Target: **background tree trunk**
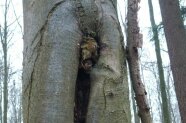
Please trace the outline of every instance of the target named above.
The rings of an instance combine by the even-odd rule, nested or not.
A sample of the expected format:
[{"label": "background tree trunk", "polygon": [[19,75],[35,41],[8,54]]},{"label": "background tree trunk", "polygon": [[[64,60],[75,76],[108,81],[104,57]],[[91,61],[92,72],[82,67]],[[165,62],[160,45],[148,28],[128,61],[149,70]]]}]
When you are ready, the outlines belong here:
[{"label": "background tree trunk", "polygon": [[153,35],[153,39],[155,43],[155,48],[157,63],[158,68],[159,80],[158,82],[160,82],[161,97],[162,103],[162,110],[163,122],[166,123],[170,123],[171,120],[170,117],[168,101],[167,93],[166,90],[166,86],[164,74],[163,65],[161,55],[160,46],[160,42],[158,34],[157,25],[155,23],[153,8],[152,4],[152,0],[148,0],[149,8],[150,19]]},{"label": "background tree trunk", "polygon": [[171,79],[171,71],[169,68],[167,71],[167,80],[166,78],[167,82],[167,89],[166,87],[168,97],[169,107],[170,114],[171,118],[171,121],[174,123],[176,123],[175,113],[174,115],[175,111],[174,113],[173,108],[171,102],[171,95],[172,95],[170,90],[172,85],[170,84],[172,84]]},{"label": "background tree trunk", "polygon": [[8,47],[7,49],[8,45],[8,29],[7,20],[9,5],[7,0],[5,0],[4,13],[4,23],[3,27],[4,26],[2,31],[4,32],[0,32],[1,34],[1,43],[3,51],[3,69],[4,67],[3,76],[3,123],[7,123],[7,119],[8,105],[8,76],[9,78],[8,73],[8,59],[7,61]]},{"label": "background tree trunk", "polygon": [[175,84],[175,88],[177,96],[179,106],[182,122],[182,123],[186,123],[186,116],[185,118],[186,110],[186,104],[185,106],[186,98],[186,64],[186,54],[185,56],[186,50],[186,32],[184,28],[183,22],[181,16],[179,5],[179,1],[177,0],[159,0],[161,11],[163,22],[166,40],[167,42],[168,50],[170,59],[171,67]]},{"label": "background tree trunk", "polygon": [[[82,38],[82,33],[80,30],[78,23],[78,19],[75,12],[76,10],[74,1],[67,0],[67,1],[55,1],[45,0],[35,1],[23,0],[24,16],[24,50],[23,73],[23,115],[24,123],[73,123],[74,121],[75,86],[77,81],[82,81],[77,79],[79,77],[78,73],[79,59],[79,45]],[[115,123],[113,122],[122,123],[131,123],[130,114],[128,92],[128,88],[126,68],[122,44],[123,42],[119,23],[117,18],[116,9],[111,1],[89,0],[91,1],[81,0],[81,2],[88,17],[85,18],[84,24],[94,26],[91,22],[93,18],[97,19],[98,31],[98,37],[100,48],[100,57],[97,64],[95,65],[90,73],[90,79],[91,87],[87,118],[86,117],[87,123]],[[94,7],[93,2],[98,8],[99,15],[94,16]]]}]

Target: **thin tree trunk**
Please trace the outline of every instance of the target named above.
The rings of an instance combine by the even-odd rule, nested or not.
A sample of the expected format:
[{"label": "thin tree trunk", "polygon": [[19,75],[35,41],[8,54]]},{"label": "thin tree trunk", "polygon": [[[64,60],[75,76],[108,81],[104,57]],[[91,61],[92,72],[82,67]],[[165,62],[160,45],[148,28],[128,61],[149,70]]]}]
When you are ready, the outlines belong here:
[{"label": "thin tree trunk", "polygon": [[[134,114],[134,122],[136,123],[140,123],[141,122],[140,118],[138,114],[138,106],[137,108],[135,97],[135,93],[133,89],[133,85],[131,82],[131,91],[132,103]],[[141,71],[142,81],[144,81],[143,71],[141,66],[141,62],[140,64],[139,62],[141,70],[142,72]],[[150,99],[149,101],[149,108],[150,106]],[[145,86],[145,85],[144,84],[144,86]]]},{"label": "thin tree trunk", "polygon": [[141,118],[142,123],[150,123],[152,122],[150,114],[150,110],[149,106],[147,102],[147,98],[145,89],[140,77],[140,72],[139,64],[138,60],[139,60],[138,52],[138,48],[140,48],[142,44],[142,37],[140,33],[139,34],[138,18],[137,13],[139,8],[138,7],[139,0],[129,0],[128,3],[128,12],[127,16],[128,20],[128,35],[127,39],[128,55],[128,60],[130,73],[131,79],[133,86],[134,91],[136,96],[136,100],[138,107],[139,111],[139,115]]},{"label": "thin tree trunk", "polygon": [[22,97],[20,93],[19,95],[19,100],[18,104],[19,102],[18,111],[18,123],[22,123],[22,104],[21,101],[22,103],[22,98],[20,97]]},{"label": "thin tree trunk", "polygon": [[185,106],[186,98],[186,82],[185,84],[186,78],[186,54],[185,56],[186,48],[186,32],[184,28],[183,22],[181,16],[179,4],[179,1],[177,0],[159,0],[161,11],[164,28],[166,40],[167,42],[169,55],[170,59],[171,67],[173,73],[173,77],[175,82],[175,88],[179,106],[180,113],[181,115],[182,123],[186,123],[186,116],[185,118],[186,110],[186,104]]},{"label": "thin tree trunk", "polygon": [[[157,102],[159,103],[159,107],[161,107],[157,109],[159,109],[160,121],[162,121],[162,123],[164,122],[163,114],[162,111],[163,113],[163,108],[161,96],[160,85],[158,78],[156,78],[157,86],[158,99]],[[155,74],[156,74],[156,73],[155,72]]]},{"label": "thin tree trunk", "polygon": [[158,34],[157,25],[155,23],[154,14],[153,10],[152,1],[150,0],[148,0],[149,8],[150,20],[152,28],[153,35],[153,39],[155,42],[155,48],[156,56],[157,60],[158,70],[160,85],[161,95],[162,103],[162,107],[163,113],[162,115],[164,120],[162,121],[165,123],[170,123],[171,119],[170,120],[170,115],[169,110],[167,97],[166,86],[165,80],[163,67],[162,62],[160,47],[160,43]]},{"label": "thin tree trunk", "polygon": [[[2,88],[0,84],[0,123],[4,122],[3,121],[3,117],[2,108]],[[0,78],[1,80],[1,76]],[[1,74],[2,76],[2,73]]]},{"label": "thin tree trunk", "polygon": [[4,19],[5,17],[4,22],[4,38],[2,44],[3,49],[3,53],[4,57],[3,55],[4,65],[4,79],[3,88],[4,86],[3,91],[3,102],[4,100],[3,105],[4,105],[3,108],[3,123],[7,123],[7,118],[8,102],[8,72],[7,57],[7,51],[8,53],[7,48],[7,32],[8,34],[7,30],[8,32],[7,28],[8,28],[7,24],[7,20],[8,6],[7,0],[5,2],[5,8]]},{"label": "thin tree trunk", "polygon": [[4,89],[3,94],[4,102],[3,103],[4,105],[3,110],[4,108],[4,112],[3,115],[4,113],[3,118],[3,123],[7,123],[7,116],[8,102],[8,73],[7,68],[8,70],[7,63],[7,46],[5,43],[4,48],[4,52],[3,50],[4,54],[4,85],[3,83],[4,86],[3,91]]},{"label": "thin tree trunk", "polygon": [[171,92],[170,91],[171,87],[171,83],[172,83],[170,79],[170,69],[168,69],[167,72],[167,88],[166,88],[168,96],[169,107],[170,115],[172,114],[171,119],[173,120],[170,120],[174,123],[176,123],[174,112],[172,107],[171,100]]},{"label": "thin tree trunk", "polygon": [[10,96],[11,100],[10,98],[12,106],[13,114],[11,114],[13,118],[12,118],[14,122],[14,123],[18,123],[18,114],[17,101],[17,95],[16,91],[17,93],[16,88],[15,81],[13,81],[13,86],[10,93]]},{"label": "thin tree trunk", "polygon": [[[163,123],[164,122],[164,119],[163,119],[163,113],[162,113],[162,110],[163,108],[162,108],[162,99],[161,99],[160,82],[159,82],[159,78],[157,76],[156,70],[158,69],[156,67],[153,67],[154,65],[151,65],[153,69],[152,72],[154,76],[157,84],[157,89],[156,90],[157,90],[158,98],[157,101],[159,103],[158,111],[160,116],[160,120]],[[159,107],[161,107],[159,108]],[[155,66],[156,66],[156,65]]]}]

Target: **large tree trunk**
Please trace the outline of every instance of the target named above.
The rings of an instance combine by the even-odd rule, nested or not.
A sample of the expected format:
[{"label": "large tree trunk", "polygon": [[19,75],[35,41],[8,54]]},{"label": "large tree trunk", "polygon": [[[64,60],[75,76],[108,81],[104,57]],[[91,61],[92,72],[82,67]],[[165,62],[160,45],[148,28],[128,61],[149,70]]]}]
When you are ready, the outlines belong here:
[{"label": "large tree trunk", "polygon": [[[128,85],[126,77],[126,69],[122,43],[122,37],[119,23],[117,18],[116,9],[111,1],[93,0],[88,1],[84,0],[80,0],[87,15],[85,18],[84,23],[87,27],[87,28],[97,32],[99,41],[100,49],[99,53],[100,55],[98,62],[88,74],[83,74],[86,79],[82,81],[81,70],[78,74],[79,59],[80,55],[79,50],[79,45],[82,38],[81,26],[78,23],[79,18],[77,17],[75,12],[77,9],[74,1],[70,0],[63,1],[57,0],[56,1],[46,0],[35,1],[23,0],[24,16],[24,51],[23,74],[23,115],[24,123],[72,123],[78,121],[79,115],[75,107],[75,115],[74,112],[74,103],[78,108],[82,105],[77,104],[77,100],[81,102],[81,95],[88,95],[84,93],[85,89],[80,91],[84,94],[79,94],[77,89],[81,89],[84,87],[78,87],[84,84],[88,87],[85,82],[90,82],[90,98],[88,107],[84,106],[87,110],[81,111],[86,114],[88,111],[87,117],[82,119],[90,123],[96,122],[97,123],[130,123],[130,114],[128,92]],[[95,24],[100,28],[95,29],[92,19],[96,19],[99,23]],[[99,13],[95,15],[95,4],[97,7]],[[76,88],[76,81],[78,82]]]},{"label": "large tree trunk", "polygon": [[161,97],[162,103],[162,110],[163,122],[166,123],[170,123],[171,120],[169,110],[168,99],[166,89],[166,85],[165,80],[162,60],[160,48],[160,42],[158,32],[157,25],[155,23],[153,8],[152,4],[152,0],[148,0],[149,8],[150,19],[153,35],[153,39],[155,43],[155,48],[157,63],[158,68],[159,80],[158,82],[160,82]]},{"label": "large tree trunk", "polygon": [[168,49],[170,59],[171,67],[173,73],[173,77],[175,82],[175,88],[177,96],[179,106],[182,122],[182,123],[186,123],[186,116],[185,118],[186,110],[186,104],[185,106],[186,98],[186,54],[185,56],[186,50],[186,32],[184,28],[183,22],[181,16],[179,5],[179,1],[177,0],[159,0],[160,5],[161,9],[162,16],[165,33]]}]

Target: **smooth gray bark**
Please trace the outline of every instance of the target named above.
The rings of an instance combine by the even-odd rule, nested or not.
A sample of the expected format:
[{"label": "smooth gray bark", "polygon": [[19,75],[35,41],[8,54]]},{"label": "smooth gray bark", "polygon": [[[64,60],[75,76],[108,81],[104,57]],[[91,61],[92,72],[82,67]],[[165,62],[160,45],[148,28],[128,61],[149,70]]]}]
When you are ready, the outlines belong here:
[{"label": "smooth gray bark", "polygon": [[99,34],[100,36],[100,55],[99,60],[97,64],[93,69],[91,73],[91,81],[90,100],[88,110],[87,123],[127,123],[131,122],[130,119],[130,110],[128,94],[129,94],[128,89],[126,66],[124,52],[122,45],[122,36],[119,23],[117,16],[116,10],[113,5],[111,1],[107,1],[101,2],[98,0],[97,1],[99,5],[99,13],[101,13],[99,16],[101,23],[102,23]]},{"label": "smooth gray bark", "polygon": [[[78,19],[75,13],[74,2],[70,0],[59,1],[43,0],[37,1],[25,0],[23,1],[24,15],[24,51],[23,74],[23,115],[24,123],[74,123],[74,100],[76,79],[78,70],[79,60],[79,44],[82,38],[82,34],[78,24]],[[91,76],[91,92],[87,118],[87,123],[115,123],[113,122],[122,123],[130,123],[130,110],[128,94],[128,86],[126,72],[124,72],[126,69],[123,49],[122,44],[122,37],[119,23],[117,18],[116,9],[111,1],[96,0],[96,2],[93,0],[88,1],[82,0],[82,3],[85,9],[88,14],[88,18],[85,24],[90,25],[89,29],[93,29],[91,21],[91,18],[97,18],[98,21],[100,45],[100,57],[97,65],[92,70],[90,74]],[[91,8],[93,2],[95,2],[99,9],[99,14],[95,17],[90,13],[95,10]]]},{"label": "smooth gray bark", "polygon": [[24,10],[24,28],[25,32],[24,39],[24,51],[23,74],[23,111],[24,123],[72,123],[74,115],[73,114],[74,103],[75,85],[78,68],[79,56],[78,42],[81,39],[77,21],[75,18],[74,10],[71,1],[55,1],[45,0],[35,1],[23,0]]}]

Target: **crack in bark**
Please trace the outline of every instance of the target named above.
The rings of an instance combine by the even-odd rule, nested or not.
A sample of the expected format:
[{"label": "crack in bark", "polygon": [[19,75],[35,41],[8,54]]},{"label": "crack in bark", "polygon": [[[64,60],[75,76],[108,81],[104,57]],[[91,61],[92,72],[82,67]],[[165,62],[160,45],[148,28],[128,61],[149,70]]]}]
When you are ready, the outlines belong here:
[{"label": "crack in bark", "polygon": [[45,28],[43,28],[43,30],[41,32],[41,37],[36,47],[34,48],[38,50],[36,53],[37,53],[37,55],[34,61],[33,70],[32,70],[29,84],[25,90],[25,92],[28,88],[29,89],[28,100],[29,100],[28,103],[28,107],[27,108],[28,112],[28,116],[27,123],[29,123],[29,119],[30,113],[29,109],[30,107],[30,101],[31,103],[30,99],[31,101],[32,86],[33,79],[36,63],[36,62],[40,54],[40,50],[39,49],[42,45],[43,33],[44,35]]},{"label": "crack in bark", "polygon": [[[48,21],[50,17],[51,17],[53,12],[56,10],[59,5],[61,5],[61,3],[62,3],[66,0],[63,0],[59,2],[54,5],[54,8],[53,6],[51,10],[50,10],[46,20],[44,23],[44,24],[36,34],[34,37],[34,39],[30,42],[32,42],[31,45],[33,45],[33,43],[41,33],[41,37],[34,48],[32,54],[31,54],[29,59],[30,59],[28,62],[30,61],[33,55],[35,50],[39,48],[37,48],[38,46],[41,42],[40,42],[45,31],[48,24]],[[24,94],[28,88],[29,84],[24,91]]]},{"label": "crack in bark", "polygon": [[[55,4],[54,5],[50,10],[44,23],[44,24],[39,30],[34,37],[34,38],[31,42],[34,42],[38,36],[42,31],[43,30],[45,29],[45,25],[47,25],[49,19],[55,11],[59,5],[60,6],[64,1],[65,3],[65,0],[62,0],[60,1]],[[34,43],[30,44],[32,45]]]},{"label": "crack in bark", "polygon": [[46,31],[46,27],[48,26],[48,21],[49,19],[55,11],[60,4],[61,6],[61,2],[62,3],[66,0],[63,0],[55,4],[49,12],[46,20],[44,24],[41,28],[36,34],[33,40],[32,41],[31,45],[33,45],[33,43],[37,38],[40,34],[41,36],[39,40],[34,48],[32,53],[30,57],[30,60],[35,52],[35,50],[37,50],[36,55],[37,55],[34,61],[33,60],[34,64],[33,62],[33,67],[32,67],[33,69],[31,73],[30,79],[29,79],[30,81],[25,90],[24,89],[24,94],[28,88],[29,89],[28,98],[28,103],[27,112],[28,110],[27,117],[27,123],[29,123],[30,112],[29,107],[30,109],[31,98],[32,90],[33,78],[35,69],[36,63],[40,54],[40,48],[42,45],[43,36],[45,31]]},{"label": "crack in bark", "polygon": [[103,89],[104,101],[104,108],[106,111],[106,105],[107,101],[106,100],[105,87],[105,81],[104,79],[103,85]]}]

